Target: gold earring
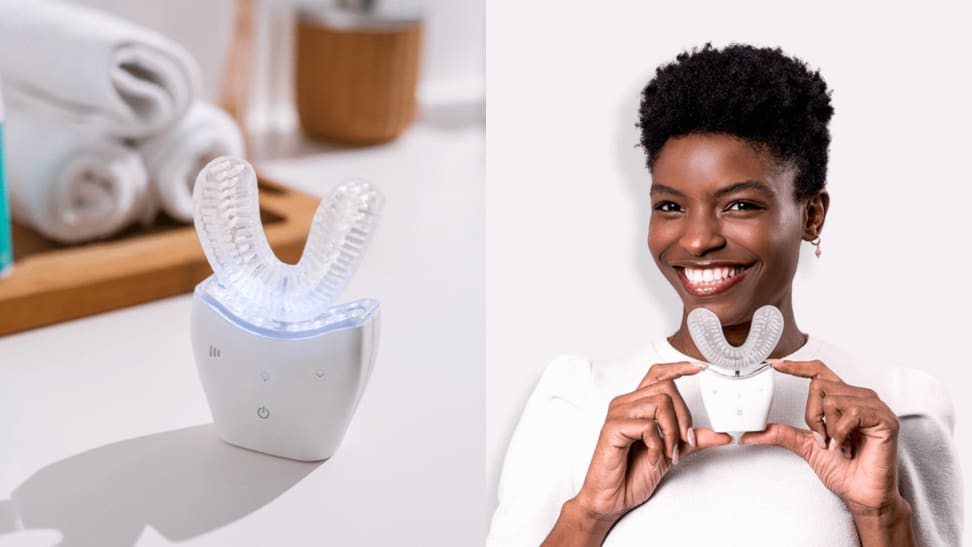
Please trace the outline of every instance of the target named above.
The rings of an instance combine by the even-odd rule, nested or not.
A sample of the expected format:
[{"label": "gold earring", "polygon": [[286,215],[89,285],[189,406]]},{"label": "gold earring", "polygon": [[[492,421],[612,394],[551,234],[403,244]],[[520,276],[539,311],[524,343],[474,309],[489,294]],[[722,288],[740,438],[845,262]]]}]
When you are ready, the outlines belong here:
[{"label": "gold earring", "polygon": [[815,252],[816,257],[819,259],[822,253],[820,246],[821,238],[818,236],[817,238],[811,241],[810,240],[810,244],[816,247]]}]

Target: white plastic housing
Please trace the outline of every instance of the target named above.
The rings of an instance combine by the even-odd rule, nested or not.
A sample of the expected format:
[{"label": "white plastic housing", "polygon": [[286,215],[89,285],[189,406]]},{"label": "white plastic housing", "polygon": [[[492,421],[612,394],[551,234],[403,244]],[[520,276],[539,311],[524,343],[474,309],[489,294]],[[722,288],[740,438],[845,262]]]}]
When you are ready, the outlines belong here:
[{"label": "white plastic housing", "polygon": [[302,461],[317,461],[329,458],[337,449],[345,433],[370,375],[377,351],[379,334],[379,304],[373,300],[360,300],[341,307],[350,309],[350,319],[337,328],[333,326],[319,331],[285,334],[264,331],[234,319],[205,298],[204,291],[196,290],[191,317],[191,339],[196,363],[218,433],[226,442],[253,450]]},{"label": "white plastic housing", "polygon": [[767,367],[760,372],[744,378],[734,378],[708,370],[700,373],[700,386],[703,402],[713,431],[733,434],[737,439],[744,432],[765,430],[773,398],[775,370],[771,367]]}]

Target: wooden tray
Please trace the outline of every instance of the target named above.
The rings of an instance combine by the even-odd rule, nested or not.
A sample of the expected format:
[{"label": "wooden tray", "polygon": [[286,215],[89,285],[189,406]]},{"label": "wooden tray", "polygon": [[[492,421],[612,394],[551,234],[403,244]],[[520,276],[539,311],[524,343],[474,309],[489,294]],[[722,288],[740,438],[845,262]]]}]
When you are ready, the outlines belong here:
[{"label": "wooden tray", "polygon": [[[150,227],[134,227],[110,239],[79,246],[66,246],[46,240],[32,231],[14,224],[13,229],[14,263],[11,275],[0,281],[0,336],[189,292],[202,280],[212,273],[192,225],[181,224],[162,215]],[[283,261],[295,263],[302,252],[314,213],[320,200],[297,192],[261,177],[259,181],[261,214],[267,238],[277,256]]]}]

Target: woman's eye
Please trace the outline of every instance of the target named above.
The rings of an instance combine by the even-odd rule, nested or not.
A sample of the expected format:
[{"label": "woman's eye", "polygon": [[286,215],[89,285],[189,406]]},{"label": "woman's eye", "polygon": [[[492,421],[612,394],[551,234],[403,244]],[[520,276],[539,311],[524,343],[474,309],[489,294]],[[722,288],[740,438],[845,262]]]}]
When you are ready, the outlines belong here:
[{"label": "woman's eye", "polygon": [[753,203],[744,201],[733,201],[727,208],[727,210],[732,211],[753,211],[762,209],[762,207]]},{"label": "woman's eye", "polygon": [[660,202],[654,206],[654,210],[662,212],[676,212],[681,211],[681,207],[677,204],[673,202],[669,201]]}]

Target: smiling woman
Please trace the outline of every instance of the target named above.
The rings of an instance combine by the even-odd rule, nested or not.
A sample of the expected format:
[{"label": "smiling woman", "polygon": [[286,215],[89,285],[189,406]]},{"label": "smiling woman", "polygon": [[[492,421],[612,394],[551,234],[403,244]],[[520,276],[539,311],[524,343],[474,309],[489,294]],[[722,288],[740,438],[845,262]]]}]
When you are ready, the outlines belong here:
[{"label": "smiling woman", "polygon": [[[757,308],[766,304],[773,304],[784,314],[785,331],[775,355],[788,355],[807,342],[795,324],[792,301],[792,280],[797,269],[800,241],[816,239],[821,230],[829,201],[828,194],[821,189],[810,198],[797,200],[794,185],[796,168],[779,168],[766,146],[753,146],[751,142],[729,134],[693,133],[668,139],[653,162],[651,194],[653,211],[649,229],[648,246],[659,269],[679,293],[687,311],[702,305],[714,311],[726,327],[727,339],[736,346],[742,343],[748,331],[748,322]],[[692,352],[687,330],[683,325],[672,339],[673,344],[700,359],[701,355]]]},{"label": "smiling woman", "polygon": [[[651,175],[648,247],[656,266],[681,299],[681,322],[676,332],[620,359],[597,361],[569,356],[556,359],[547,368],[523,412],[506,454],[488,545],[808,545],[960,545],[961,496],[957,488],[958,464],[951,438],[953,411],[944,387],[923,372],[850,356],[799,329],[793,308],[793,283],[803,242],[818,243],[831,200],[825,186],[831,114],[830,93],[820,75],[778,49],[736,45],[717,50],[707,45],[661,67],[642,93],[639,125]],[[706,365],[687,328],[688,313],[701,306],[717,314],[727,340],[738,347],[748,338],[755,310],[769,304],[783,312],[783,333],[769,360],[776,372],[775,399],[767,429],[733,438],[712,429],[701,402],[699,378]]]}]

